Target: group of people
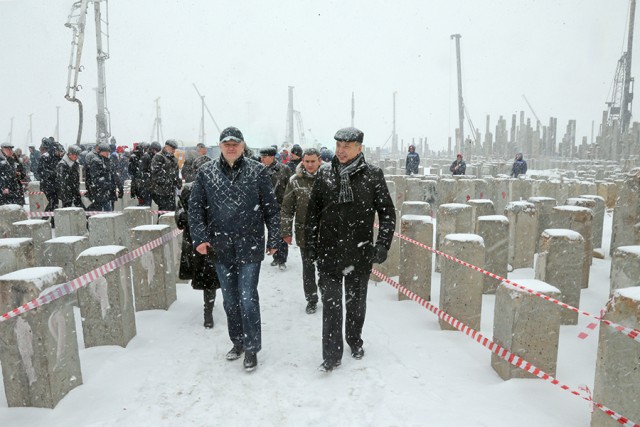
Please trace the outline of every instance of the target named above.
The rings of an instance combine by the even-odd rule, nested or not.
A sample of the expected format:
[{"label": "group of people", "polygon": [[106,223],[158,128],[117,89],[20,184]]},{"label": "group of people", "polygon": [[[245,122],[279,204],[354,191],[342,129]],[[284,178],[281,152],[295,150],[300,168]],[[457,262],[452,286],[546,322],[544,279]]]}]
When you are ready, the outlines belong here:
[{"label": "group of people", "polygon": [[[356,128],[341,129],[335,134],[336,150],[330,162],[322,162],[320,151],[293,146],[290,160],[285,164],[277,160],[275,146],[261,149],[258,162],[248,154],[242,132],[233,126],[222,130],[219,141],[221,156],[210,160],[205,154],[193,161],[194,179],[183,187],[176,217],[179,227],[185,229],[180,277],[191,277],[194,288],[204,289],[204,327],[214,327],[211,312],[217,286],[221,288],[232,348],[226,355],[227,360],[237,360],[244,354],[244,369],[252,372],[258,365],[257,354],[262,348],[261,320],[258,285],[261,263],[266,255],[274,256],[273,265],[283,266],[289,246],[295,241],[300,250],[303,264],[303,289],[307,301],[306,312],[312,315],[321,299],[323,315],[323,362],[318,369],[328,372],[340,365],[343,353],[343,296],[346,292],[346,341],[355,360],[364,357],[362,332],[366,311],[367,284],[373,263],[382,263],[386,258],[395,226],[395,209],[381,169],[367,163],[362,152],[364,134]],[[374,240],[373,225],[376,213],[379,219],[379,234]]]}]

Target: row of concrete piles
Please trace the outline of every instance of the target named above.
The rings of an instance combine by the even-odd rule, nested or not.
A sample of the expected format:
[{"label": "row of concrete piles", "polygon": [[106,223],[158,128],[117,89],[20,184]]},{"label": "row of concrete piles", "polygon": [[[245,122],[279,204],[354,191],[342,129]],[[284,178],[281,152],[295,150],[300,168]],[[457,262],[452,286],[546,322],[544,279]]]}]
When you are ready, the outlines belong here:
[{"label": "row of concrete piles", "polygon": [[52,302],[0,323],[0,361],[8,405],[53,408],[71,390],[82,383],[73,306],[79,306],[85,347],[108,345],[126,346],[136,334],[135,311],[167,308],[176,300],[176,278],[179,240],[168,235],[176,228],[172,213],[163,215],[157,220],[148,207],[127,207],[121,212],[99,214],[87,217],[81,208],[63,208],[55,210],[55,239],[49,220],[28,219],[25,211],[17,205],[0,206],[0,227],[6,237],[0,239],[0,315],[57,290],[57,286],[83,275],[124,256],[134,249],[165,236],[167,242],[148,251],[129,263],[94,279],[86,286]]},{"label": "row of concrete piles", "polygon": [[[528,179],[506,179],[478,180],[471,177],[451,179],[428,176],[420,177],[388,176],[388,186],[399,208],[398,230],[402,235],[505,278],[513,268],[534,268],[534,279],[519,280],[518,284],[534,292],[579,308],[581,291],[589,286],[590,267],[594,255],[601,258],[603,227],[609,193],[620,194],[615,204],[614,220],[631,224],[623,240],[620,235],[612,245],[610,300],[604,318],[629,328],[640,328],[640,242],[633,232],[640,228],[640,173],[633,171],[621,182],[605,184],[604,196],[598,195],[598,185],[583,186],[574,182],[555,183],[550,181],[533,182]],[[438,255],[433,266],[441,273],[439,306],[444,311],[474,329],[479,329],[482,307],[482,294],[495,294],[493,341],[551,375],[555,376],[560,326],[578,324],[578,312],[547,301],[532,293]],[[634,420],[640,420],[640,344],[610,327],[602,325],[600,334],[594,400]],[[397,238],[387,262],[375,267],[388,276],[397,276],[404,287],[428,301],[431,296],[432,252],[406,240]],[[534,376],[493,354],[491,365],[501,378],[530,378]],[[618,425],[616,421],[601,411],[594,411],[592,426]],[[456,329],[441,319],[441,329]],[[481,199],[477,187],[483,188]],[[558,204],[559,193],[563,204]],[[399,299],[407,298],[400,292]]]}]

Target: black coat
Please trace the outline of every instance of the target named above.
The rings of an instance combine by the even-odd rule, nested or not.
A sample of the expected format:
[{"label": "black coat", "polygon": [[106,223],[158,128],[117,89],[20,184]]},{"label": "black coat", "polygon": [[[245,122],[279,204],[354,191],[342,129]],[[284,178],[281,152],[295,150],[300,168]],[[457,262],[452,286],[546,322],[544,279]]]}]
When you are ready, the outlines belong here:
[{"label": "black coat", "polygon": [[131,179],[131,197],[134,198],[138,197],[138,189],[140,180],[140,176],[138,173],[141,166],[141,160],[142,150],[136,150],[132,154],[129,160],[128,165],[128,173]]},{"label": "black coat", "polygon": [[331,163],[323,164],[317,174],[311,193],[305,225],[305,246],[316,252],[319,270],[333,273],[354,271],[358,275],[370,274],[374,249],[373,234],[373,226],[376,213],[378,214],[380,228],[375,245],[381,245],[389,250],[392,240],[396,218],[395,209],[382,170],[364,161],[358,169],[350,175],[350,184],[354,199],[352,202],[338,203],[341,179],[338,172],[339,161],[335,156]]},{"label": "black coat", "polygon": [[[25,204],[23,187],[22,186],[18,174],[16,162],[14,158],[7,158],[0,150],[0,205],[12,204],[16,204],[21,206]],[[6,190],[9,194],[4,194]]]},{"label": "black coat", "polygon": [[268,232],[267,248],[276,248],[281,240],[279,229],[280,225],[279,207],[275,198],[271,183],[264,166],[253,160],[241,156],[231,168],[222,157],[206,163],[199,170],[191,190],[188,219],[194,248],[205,242],[211,243],[220,262],[227,265],[261,262],[265,255],[265,241],[264,230],[266,225]]},{"label": "black coat", "polygon": [[93,201],[97,204],[101,204],[107,201],[113,201],[116,196],[116,179],[109,158],[106,158],[100,155],[96,155],[90,159],[88,166],[89,173],[91,177],[91,192],[93,196]]},{"label": "black coat", "polygon": [[55,155],[53,149],[44,153],[41,157],[39,163],[38,170],[40,177],[40,190],[49,195],[56,195],[57,186],[56,183],[56,174],[57,176],[56,168],[60,158]]},{"label": "black coat", "polygon": [[80,180],[79,167],[78,163],[70,160],[66,154],[58,164],[56,169],[57,175],[56,183],[57,185],[57,195],[63,207],[69,207],[73,205],[80,207],[84,207],[81,200],[80,191]]},{"label": "black coat", "polygon": [[165,195],[175,195],[175,190],[181,188],[182,182],[179,176],[179,169],[177,160],[173,154],[172,155],[164,151],[156,154],[151,161],[150,171],[151,169],[152,194]]},{"label": "black coat", "polygon": [[181,253],[179,273],[179,278],[183,280],[191,279],[191,285],[195,290],[212,289],[219,289],[220,285],[215,268],[215,254],[212,249],[206,256],[197,252],[193,246],[188,219],[189,201],[192,184],[188,183],[183,186],[178,203],[178,208],[175,215],[175,220],[178,228],[183,230],[183,237],[181,249]]}]

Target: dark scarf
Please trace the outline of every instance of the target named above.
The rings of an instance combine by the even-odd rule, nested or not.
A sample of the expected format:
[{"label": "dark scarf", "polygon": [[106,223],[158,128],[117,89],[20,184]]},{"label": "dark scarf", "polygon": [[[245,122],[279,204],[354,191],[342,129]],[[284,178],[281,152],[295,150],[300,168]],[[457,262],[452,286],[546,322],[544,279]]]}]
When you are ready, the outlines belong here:
[{"label": "dark scarf", "polygon": [[360,153],[348,163],[344,165],[338,163],[337,170],[340,176],[340,191],[338,199],[338,203],[344,203],[353,202],[354,198],[350,183],[350,176],[366,166],[363,153]]}]

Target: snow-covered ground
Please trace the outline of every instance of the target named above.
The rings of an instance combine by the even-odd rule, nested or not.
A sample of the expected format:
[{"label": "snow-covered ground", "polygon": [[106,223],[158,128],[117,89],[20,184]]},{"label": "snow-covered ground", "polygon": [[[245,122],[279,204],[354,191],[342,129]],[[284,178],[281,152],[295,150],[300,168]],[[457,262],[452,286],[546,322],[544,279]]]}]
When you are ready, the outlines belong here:
[{"label": "snow-covered ground", "polygon": [[[214,426],[455,426],[582,427],[590,425],[590,403],[542,380],[501,380],[490,366],[490,352],[460,332],[440,331],[436,316],[412,301],[397,301],[397,292],[387,284],[370,282],[367,317],[363,335],[366,356],[358,362],[346,352],[341,366],[329,374],[316,371],[321,361],[321,312],[307,316],[301,281],[301,265],[298,249],[290,250],[289,269],[283,273],[263,262],[260,284],[263,329],[263,349],[259,354],[259,367],[253,374],[242,371],[242,360],[229,362],[223,358],[230,347],[220,292],[214,309],[215,329],[206,331],[202,326],[202,295],[184,283],[178,284],[178,300],[166,311],[148,311],[136,313],[138,334],[125,349],[113,346],[85,349],[78,319],[78,334],[84,384],[71,391],[54,409],[8,408],[3,391],[0,387],[0,426]],[[590,320],[582,315],[578,326],[561,326],[557,379],[574,387],[593,387],[598,331],[585,340],[576,338]],[[581,309],[598,314],[608,297],[610,260],[608,254],[611,231],[611,213],[605,218],[604,260],[593,259],[589,289],[583,290]],[[482,333],[492,338],[494,296],[483,296]],[[533,278],[533,269],[519,269],[510,274],[509,279]],[[432,302],[439,303],[439,273],[433,273]]]}]

